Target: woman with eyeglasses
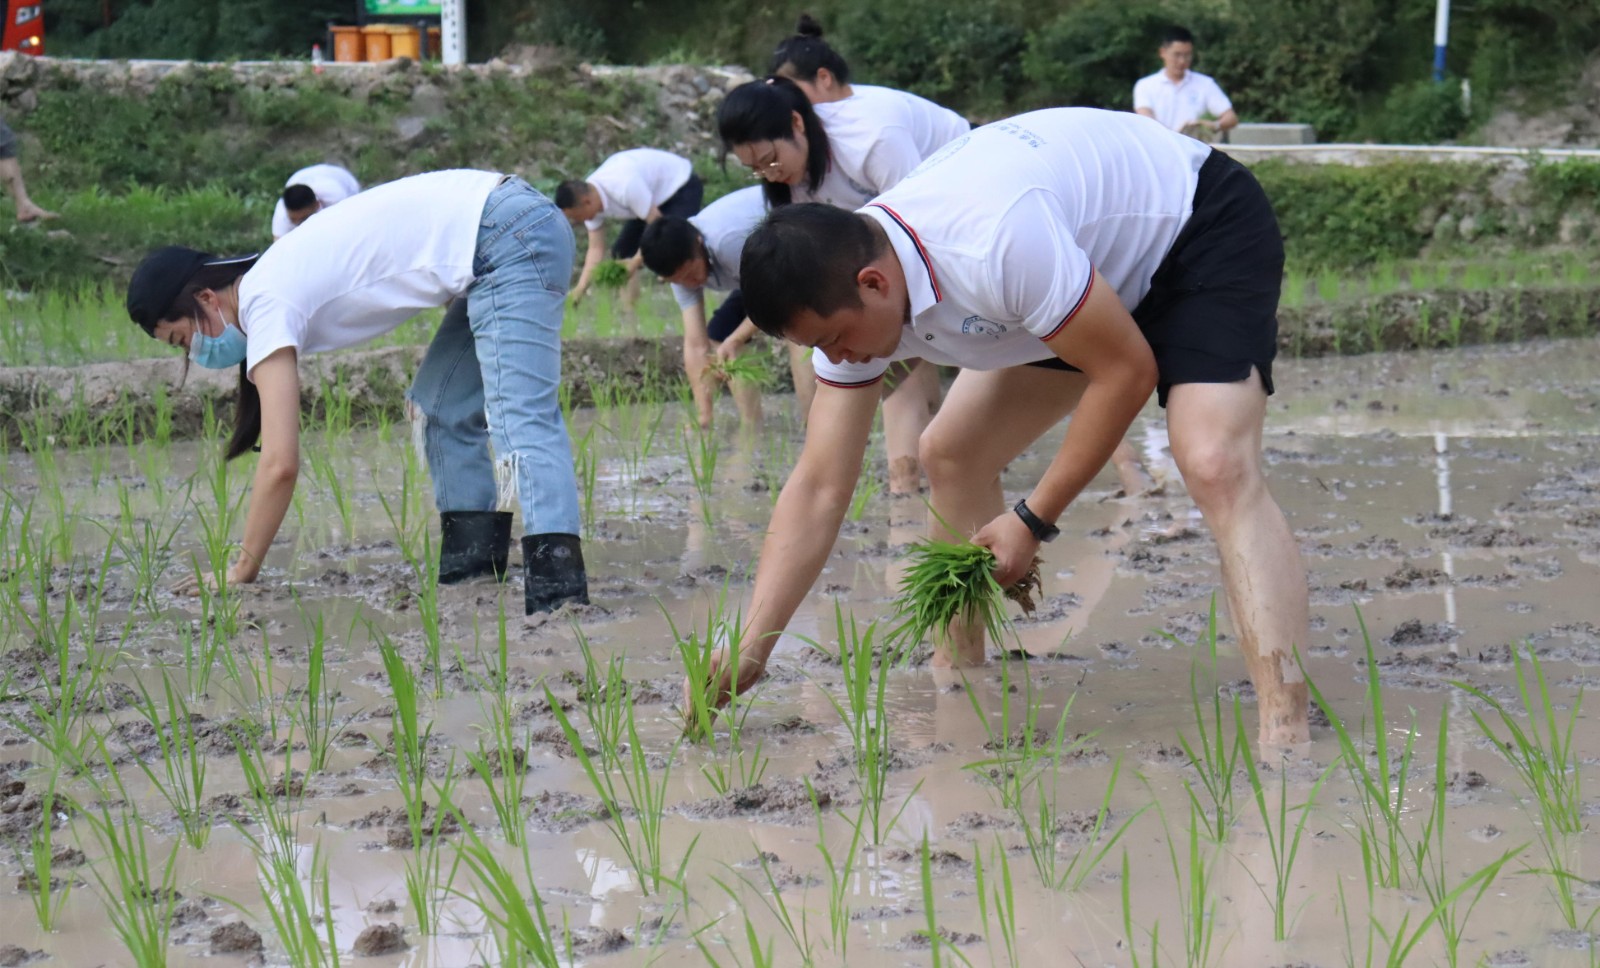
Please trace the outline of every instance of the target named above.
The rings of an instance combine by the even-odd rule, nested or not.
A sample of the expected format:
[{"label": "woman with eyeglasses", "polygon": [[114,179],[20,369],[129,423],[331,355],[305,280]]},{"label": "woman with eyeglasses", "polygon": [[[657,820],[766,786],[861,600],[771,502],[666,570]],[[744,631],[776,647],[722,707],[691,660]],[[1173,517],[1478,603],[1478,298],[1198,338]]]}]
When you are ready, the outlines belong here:
[{"label": "woman with eyeglasses", "polygon": [[579,509],[572,454],[558,399],[562,313],[573,264],[573,235],[555,204],[514,175],[459,169],[418,175],[375,187],[319,214],[259,256],[223,260],[179,245],[152,252],[135,270],[126,297],[131,318],[152,337],[183,350],[202,367],[239,370],[238,416],[225,456],[230,459],[261,445],[239,556],[226,570],[227,583],[255,582],[292,499],[299,468],[300,359],[307,354],[345,348],[377,338],[423,310],[450,305],[408,391],[441,513],[439,582],[450,583],[490,574],[500,578],[507,570],[513,506],[521,506],[527,615],[587,601],[587,584],[579,537]]},{"label": "woman with eyeglasses", "polygon": [[[896,184],[922,160],[971,129],[967,121],[949,110],[905,92],[862,86],[842,99],[813,107],[804,89],[788,77],[775,76],[741,85],[730,92],[719,109],[718,126],[725,148],[762,180],[769,205],[776,207],[794,202],[820,202],[854,211]],[[912,494],[921,487],[922,473],[917,449],[919,439],[938,404],[938,381],[935,367],[919,362],[897,382],[883,405],[891,494]],[[848,68],[838,55],[833,74],[848,82]],[[746,333],[737,333],[728,351],[736,351]]]}]

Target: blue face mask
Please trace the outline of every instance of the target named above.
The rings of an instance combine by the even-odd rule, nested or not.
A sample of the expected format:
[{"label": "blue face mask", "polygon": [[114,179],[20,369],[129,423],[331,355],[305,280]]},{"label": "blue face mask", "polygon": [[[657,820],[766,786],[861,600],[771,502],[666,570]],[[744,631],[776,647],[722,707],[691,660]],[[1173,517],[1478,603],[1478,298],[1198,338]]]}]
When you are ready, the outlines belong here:
[{"label": "blue face mask", "polygon": [[234,368],[247,358],[247,342],[245,334],[234,324],[225,324],[222,334],[216,337],[206,336],[197,326],[192,336],[189,355],[192,361],[204,367],[218,370]]}]

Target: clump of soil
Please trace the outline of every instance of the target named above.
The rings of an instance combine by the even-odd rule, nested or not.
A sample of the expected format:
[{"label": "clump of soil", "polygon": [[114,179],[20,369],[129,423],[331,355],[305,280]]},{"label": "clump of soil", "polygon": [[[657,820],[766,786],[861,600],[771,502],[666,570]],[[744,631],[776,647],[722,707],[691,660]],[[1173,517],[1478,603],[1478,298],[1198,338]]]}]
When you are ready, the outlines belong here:
[{"label": "clump of soil", "polygon": [[1423,623],[1420,619],[1412,618],[1401,623],[1386,641],[1390,646],[1396,648],[1410,648],[1446,645],[1460,636],[1460,630],[1448,623]]},{"label": "clump of soil", "polygon": [[[944,876],[970,873],[973,868],[972,861],[951,850],[939,848],[929,848],[929,866],[934,873]],[[888,849],[884,854],[884,858],[894,863],[913,864],[921,864],[921,851],[901,847]]]},{"label": "clump of soil", "polygon": [[567,833],[578,829],[590,823],[609,819],[610,813],[606,806],[596,798],[565,791],[545,789],[527,802],[529,825],[543,831],[555,833]]},{"label": "clump of soil", "polygon": [[[795,779],[783,779],[729,792],[725,795],[682,805],[678,810],[686,816],[703,820],[758,816],[776,823],[795,824],[809,821],[813,816],[812,797],[805,784]],[[826,807],[833,801],[831,792],[824,789],[815,789],[817,807]]]},{"label": "clump of soil", "polygon": [[359,957],[371,957],[392,954],[408,949],[402,926],[392,923],[384,925],[370,925],[363,929],[354,942],[353,953]]},{"label": "clump of soil", "polygon": [[234,953],[257,953],[263,951],[263,941],[260,934],[243,922],[235,921],[216,926],[210,936],[210,946],[213,954]]},{"label": "clump of soil", "polygon": [[41,950],[30,951],[14,944],[0,944],[0,968],[10,968],[27,964],[33,961],[46,959],[47,955]]},{"label": "clump of soil", "polygon": [[[944,943],[960,946],[968,946],[983,942],[983,936],[974,933],[954,931],[942,926],[938,930],[938,934]],[[931,942],[925,933],[915,932],[903,936],[898,947],[902,950],[925,950],[931,947]]]},{"label": "clump of soil", "polygon": [[632,946],[632,941],[625,933],[617,929],[591,926],[581,926],[571,931],[570,940],[574,954],[588,957],[609,954],[624,950]]}]

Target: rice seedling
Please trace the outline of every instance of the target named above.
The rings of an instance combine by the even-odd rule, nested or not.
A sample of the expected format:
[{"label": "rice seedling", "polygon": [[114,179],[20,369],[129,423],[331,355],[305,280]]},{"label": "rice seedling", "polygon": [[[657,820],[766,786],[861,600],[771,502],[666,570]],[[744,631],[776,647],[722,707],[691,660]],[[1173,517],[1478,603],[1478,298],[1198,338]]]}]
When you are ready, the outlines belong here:
[{"label": "rice seedling", "polygon": [[[30,863],[28,873],[19,879],[19,887],[26,886],[40,929],[46,932],[54,932],[61,912],[68,900],[74,885],[73,877],[65,877],[58,883],[54,875],[58,802],[63,809],[71,802],[56,792],[61,770],[53,766],[49,771],[40,799],[39,822],[28,834],[28,851],[25,856]],[[7,691],[0,686],[0,695]]]},{"label": "rice seedling", "polygon": [[133,597],[135,605],[150,613],[159,611],[155,593],[160,579],[171,559],[173,543],[183,523],[179,516],[158,525],[155,521],[135,515],[131,505],[131,493],[126,485],[119,483],[117,487],[120,516],[116,527],[100,525],[122,556],[124,564],[132,571],[134,582]]},{"label": "rice seedling", "polygon": [[1526,843],[1509,849],[1493,862],[1468,879],[1476,879],[1476,890],[1468,892],[1453,891],[1448,882],[1447,855],[1445,839],[1448,780],[1449,708],[1447,703],[1441,709],[1433,788],[1433,800],[1421,835],[1413,845],[1412,861],[1418,872],[1418,881],[1433,909],[1433,915],[1443,939],[1446,962],[1451,968],[1458,968],[1460,961],[1459,949],[1472,912],[1491,886],[1502,867],[1526,848]]},{"label": "rice seedling", "polygon": [[[1262,823],[1271,859],[1273,878],[1270,888],[1250,873],[1273,913],[1274,941],[1286,941],[1293,920],[1288,912],[1288,894],[1293,871],[1307,823],[1321,787],[1337,765],[1337,761],[1324,768],[1312,785],[1305,802],[1292,807],[1288,803],[1288,780],[1286,771],[1279,769],[1279,789],[1275,806],[1269,806],[1266,792],[1254,756],[1243,756],[1251,791]],[[1236,733],[1241,743],[1248,743],[1242,714],[1235,705]],[[1205,817],[1197,804],[1191,804],[1192,816]],[[1299,814],[1291,831],[1290,812]],[[1295,913],[1310,901],[1306,898]]]},{"label": "rice seedling", "polygon": [[[738,879],[745,884],[777,922],[790,946],[785,961],[809,968],[817,963],[810,931],[809,912],[804,906],[799,908],[798,917],[785,898],[782,888],[772,870],[768,855],[756,844],[756,860],[767,886],[768,891],[763,891],[741,874]],[[760,964],[779,964],[773,958],[773,944],[770,940],[765,948],[761,947],[753,924],[746,914],[743,919],[746,937],[753,960]],[[712,879],[736,907],[743,907],[741,892],[715,875]]]},{"label": "rice seedling", "polygon": [[[726,690],[714,667],[719,649],[724,652],[724,664],[740,670],[740,645],[745,637],[741,610],[728,611],[728,591],[726,583],[708,610],[704,631],[692,627],[683,635],[667,610],[661,605],[686,673],[686,704],[683,710],[683,736],[691,742],[708,746],[715,756],[718,745],[715,726],[719,719],[726,723],[728,734],[723,749],[724,760],[711,759],[700,770],[719,795],[759,783],[769,765],[760,740],[750,749],[743,743],[743,726],[756,701],[754,692],[744,689]],[[585,652],[590,675],[597,675]]]},{"label": "rice seedling", "polygon": [[1560,833],[1577,834],[1584,828],[1581,789],[1581,772],[1572,734],[1580,715],[1583,695],[1581,688],[1563,723],[1550,694],[1548,683],[1538,656],[1528,650],[1512,649],[1519,698],[1529,715],[1526,729],[1499,701],[1471,683],[1457,681],[1452,684],[1488,706],[1507,733],[1502,740],[1489,721],[1475,709],[1470,711],[1481,733],[1499,750],[1532,796],[1541,822]]},{"label": "rice seedling", "polygon": [[475,751],[466,754],[469,765],[484,785],[506,841],[510,846],[521,846],[524,842],[525,815],[523,805],[526,790],[527,754],[532,745],[531,726],[517,731],[513,703],[508,692],[509,658],[506,614],[503,601],[498,611],[497,666],[487,677],[492,693],[490,700],[480,705],[489,724]]},{"label": "rice seedling", "polygon": [[[258,889],[273,926],[275,935],[290,964],[310,968],[336,968],[340,961],[331,898],[328,858],[319,840],[307,855],[299,843],[297,827],[290,806],[280,805],[260,751],[259,738],[242,729],[234,737],[246,786],[252,824],[235,823],[235,827],[256,855]],[[285,790],[292,793],[294,788],[285,772]]]},{"label": "rice seedling", "polygon": [[[114,934],[127,950],[133,964],[141,968],[164,968],[168,963],[167,949],[179,894],[176,889],[178,847],[173,844],[162,859],[148,837],[146,821],[130,806],[123,806],[114,815],[111,806],[102,803],[98,811],[85,811],[81,816],[102,860],[89,867],[102,896],[106,917]],[[101,869],[108,863],[110,867],[109,875]]]},{"label": "rice seedling", "polygon": [[[982,847],[974,842],[974,869],[976,880],[976,892],[981,922],[987,935],[992,965],[1006,964],[1018,968],[1022,964],[1017,922],[1016,897],[1007,852],[1003,843],[997,838],[995,844],[995,875],[987,874],[984,864]],[[994,938],[998,934],[1004,947],[1003,962],[995,949]],[[1126,890],[1126,852],[1124,851],[1124,890]]]},{"label": "rice seedling", "polygon": [[859,522],[864,515],[867,507],[882,493],[883,485],[879,477],[863,468],[863,472],[854,492],[847,512],[849,521]]},{"label": "rice seedling", "polygon": [[886,705],[888,669],[898,662],[900,649],[896,644],[878,642],[876,620],[861,628],[852,613],[847,622],[842,606],[835,603],[836,637],[843,680],[843,702],[831,688],[821,690],[838,714],[851,739],[852,766],[872,844],[883,844],[916,792],[914,788],[891,816],[884,813],[893,748]]},{"label": "rice seedling", "polygon": [[296,608],[308,633],[308,656],[307,679],[301,691],[302,701],[289,707],[289,718],[304,736],[308,753],[307,772],[317,773],[326,770],[329,751],[344,727],[335,721],[334,708],[339,697],[338,687],[329,683],[325,660],[327,640],[324,615],[321,611],[309,616],[297,598]]},{"label": "rice seedling", "polygon": [[723,381],[743,381],[760,388],[770,386],[773,376],[762,354],[756,353],[744,353],[729,359],[715,358],[707,363],[707,374]]},{"label": "rice seedling", "polygon": [[715,434],[709,431],[684,427],[681,432],[687,466],[696,491],[703,520],[709,526],[714,525],[713,506],[713,494],[715,486],[715,478],[720,447]]},{"label": "rice seedling", "polygon": [[[675,742],[659,772],[654,769],[639,737],[634,706],[623,670],[623,657],[614,655],[607,664],[603,681],[594,675],[597,669],[587,642],[580,632],[579,641],[590,675],[582,698],[585,716],[600,748],[597,756],[590,754],[580,735],[547,685],[544,692],[568,745],[606,809],[605,823],[638,877],[641,891],[649,896],[668,886],[680,884],[698,836],[685,851],[675,872],[663,869],[662,821],[664,817],[666,789],[682,736]],[[628,824],[627,814],[634,814],[634,824]]]},{"label": "rice seedling", "polygon": [[939,927],[936,900],[935,882],[932,872],[931,852],[927,831],[923,832],[920,854],[920,884],[926,927],[918,929],[917,934],[926,938],[930,946],[932,968],[938,968],[945,963],[945,955],[971,968],[971,963],[962,952],[949,941]]},{"label": "rice seedling", "polygon": [[828,847],[824,829],[824,814],[818,797],[808,777],[805,782],[816,820],[818,833],[815,845],[822,859],[827,878],[831,949],[841,961],[846,957],[851,923],[850,891],[854,883],[856,861],[864,844],[867,813],[865,804],[853,820],[846,820],[852,834],[845,848],[837,857]]},{"label": "rice seedling", "polygon": [[343,476],[335,465],[331,450],[332,438],[322,440],[318,446],[304,448],[311,477],[326,493],[333,503],[342,527],[341,534],[342,541],[349,542],[355,540],[354,521],[354,510],[350,496],[343,483]]},{"label": "rice seedling", "polygon": [[1399,887],[1408,869],[1404,859],[1409,847],[1403,820],[1407,808],[1406,797],[1411,777],[1417,734],[1414,715],[1397,759],[1391,757],[1390,728],[1385,711],[1379,669],[1370,635],[1358,609],[1356,613],[1364,644],[1367,674],[1366,709],[1359,736],[1364,742],[1368,725],[1373,736],[1370,756],[1363,751],[1347,724],[1322,694],[1310,675],[1304,675],[1313,699],[1323,709],[1338,741],[1341,759],[1355,789],[1359,809],[1356,834],[1368,876],[1381,886]]},{"label": "rice seedling", "polygon": [[[1217,653],[1217,618],[1216,597],[1212,594],[1206,631],[1202,640],[1206,647],[1209,675],[1207,679],[1208,700],[1203,703],[1198,678],[1199,658],[1190,661],[1190,694],[1197,739],[1193,746],[1182,732],[1177,739],[1190,765],[1199,776],[1200,784],[1210,802],[1211,838],[1219,843],[1225,839],[1237,813],[1234,782],[1241,760],[1249,760],[1250,754],[1247,738],[1236,730],[1229,731],[1225,723],[1221,691],[1216,687]],[[1232,700],[1232,721],[1236,723],[1242,718],[1240,699],[1235,695]],[[1191,796],[1196,795],[1193,786],[1185,786]],[[1176,643],[1176,637],[1167,636]]]},{"label": "rice seedling", "polygon": [[594,438],[596,425],[591,422],[582,437],[578,438],[574,447],[574,462],[576,476],[582,492],[582,520],[585,534],[592,536],[596,520],[595,501],[599,462],[595,447]]},{"label": "rice seedling", "polygon": [[[145,684],[136,678],[138,695],[133,707],[151,728],[160,757],[136,756],[135,763],[151,784],[175,812],[186,842],[196,850],[203,850],[211,834],[211,816],[205,805],[205,786],[208,770],[208,758],[196,729],[196,717],[183,698],[183,691],[174,687],[171,679],[163,674],[161,678],[163,704],[158,704]],[[109,764],[111,758],[102,746],[102,753]]]},{"label": "rice seedling", "polygon": [[1133,915],[1131,866],[1127,850],[1123,849],[1120,882],[1121,890],[1120,895],[1124,935],[1133,968],[1143,968],[1148,965],[1152,968],[1158,968],[1160,951],[1159,921],[1155,922],[1145,934],[1149,943],[1148,960],[1140,956],[1141,948],[1135,936],[1136,930]]},{"label": "rice seedling", "polygon": [[1220,899],[1213,888],[1212,879],[1217,854],[1214,844],[1209,851],[1206,846],[1207,818],[1191,796],[1186,805],[1188,813],[1186,851],[1180,852],[1179,841],[1157,799],[1154,803],[1166,834],[1166,845],[1182,919],[1183,960],[1191,968],[1202,968],[1225,955],[1226,942],[1213,954],[1217,941],[1217,906]]},{"label": "rice seedling", "polygon": [[69,595],[65,601],[65,620],[57,628],[58,639],[48,645],[56,659],[54,668],[40,667],[43,696],[33,689],[24,695],[31,716],[14,720],[17,726],[49,752],[57,765],[75,772],[87,772],[96,736],[85,722],[94,697],[105,683],[114,652],[97,650],[92,636],[84,640],[84,659],[75,664],[70,660],[69,641],[75,598]]},{"label": "rice seedling", "polygon": [[1582,690],[1572,704],[1564,724],[1553,702],[1540,660],[1530,650],[1525,661],[1522,649],[1512,649],[1519,698],[1529,718],[1525,729],[1503,704],[1474,685],[1457,681],[1452,684],[1489,707],[1506,733],[1503,740],[1489,719],[1475,709],[1469,710],[1481,734],[1501,753],[1527,790],[1528,796],[1518,799],[1522,809],[1536,819],[1535,828],[1545,865],[1528,871],[1545,876],[1548,888],[1568,928],[1577,929],[1578,919],[1574,888],[1584,880],[1568,870],[1569,840],[1584,830],[1580,764],[1572,736],[1581,710]]},{"label": "rice seedling", "polygon": [[[456,815],[466,835],[456,849],[457,862],[471,872],[478,885],[478,891],[470,893],[459,890],[453,892],[474,904],[491,927],[498,949],[491,963],[510,967],[560,968],[563,964],[555,930],[551,926],[533,871],[532,855],[525,849],[518,852],[522,861],[521,878],[507,868],[460,813]],[[571,963],[571,936],[567,932],[567,962]]]}]

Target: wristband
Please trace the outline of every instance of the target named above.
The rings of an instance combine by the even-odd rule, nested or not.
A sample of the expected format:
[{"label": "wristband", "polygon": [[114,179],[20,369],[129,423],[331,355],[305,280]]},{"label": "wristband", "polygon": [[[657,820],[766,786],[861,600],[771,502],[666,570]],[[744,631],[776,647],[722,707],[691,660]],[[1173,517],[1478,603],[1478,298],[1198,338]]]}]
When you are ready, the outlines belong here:
[{"label": "wristband", "polygon": [[1043,543],[1048,543],[1059,535],[1061,529],[1053,524],[1048,524],[1040,519],[1027,505],[1025,499],[1018,501],[1013,509],[1018,516],[1036,539]]}]

